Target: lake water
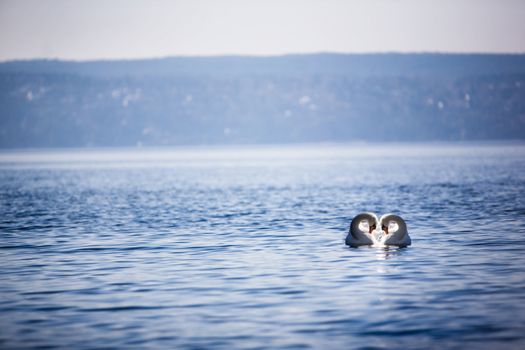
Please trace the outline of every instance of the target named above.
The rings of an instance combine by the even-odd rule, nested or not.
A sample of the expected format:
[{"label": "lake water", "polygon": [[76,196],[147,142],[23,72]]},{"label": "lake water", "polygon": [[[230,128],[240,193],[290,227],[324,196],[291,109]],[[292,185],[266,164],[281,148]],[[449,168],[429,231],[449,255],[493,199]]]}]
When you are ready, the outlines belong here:
[{"label": "lake water", "polygon": [[[26,348],[59,349],[370,349],[444,349],[525,349],[525,144],[330,145],[114,150],[4,151],[0,154],[0,349]],[[343,244],[351,218],[361,211],[394,212],[406,219],[413,244],[405,249],[370,247],[351,248]]]}]

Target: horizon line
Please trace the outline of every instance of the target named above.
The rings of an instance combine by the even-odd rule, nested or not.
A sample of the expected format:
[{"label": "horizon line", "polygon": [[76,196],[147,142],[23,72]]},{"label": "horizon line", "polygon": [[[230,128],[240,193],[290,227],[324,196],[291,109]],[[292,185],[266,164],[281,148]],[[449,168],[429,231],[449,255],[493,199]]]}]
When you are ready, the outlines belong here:
[{"label": "horizon line", "polygon": [[275,58],[295,56],[308,56],[323,55],[356,56],[379,55],[439,55],[462,56],[474,55],[497,56],[516,56],[525,55],[525,51],[521,52],[488,52],[476,51],[468,52],[446,51],[381,51],[359,52],[318,51],[310,52],[288,53],[266,54],[231,54],[227,53],[223,54],[190,54],[134,57],[109,58],[105,57],[84,59],[80,58],[42,57],[0,59],[0,64],[14,62],[47,61],[70,62],[78,63],[99,62],[133,61],[156,60],[160,60],[174,58],[191,58],[195,59],[212,58]]}]

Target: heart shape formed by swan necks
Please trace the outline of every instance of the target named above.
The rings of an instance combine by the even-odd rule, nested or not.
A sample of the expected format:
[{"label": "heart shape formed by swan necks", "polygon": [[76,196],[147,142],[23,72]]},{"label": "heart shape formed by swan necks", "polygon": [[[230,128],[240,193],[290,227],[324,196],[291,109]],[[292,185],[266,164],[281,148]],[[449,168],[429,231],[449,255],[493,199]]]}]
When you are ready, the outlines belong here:
[{"label": "heart shape formed by swan necks", "polygon": [[404,247],[410,245],[411,241],[405,221],[398,215],[389,213],[384,215],[378,220],[377,216],[373,213],[360,213],[353,218],[348,234],[345,240],[346,244],[353,247],[376,244],[380,245]]}]

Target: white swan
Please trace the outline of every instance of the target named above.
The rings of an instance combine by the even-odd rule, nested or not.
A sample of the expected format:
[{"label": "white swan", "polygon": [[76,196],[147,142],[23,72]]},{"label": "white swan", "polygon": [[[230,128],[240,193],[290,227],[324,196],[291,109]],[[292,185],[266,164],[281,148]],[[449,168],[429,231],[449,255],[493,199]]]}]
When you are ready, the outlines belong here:
[{"label": "white swan", "polygon": [[349,232],[346,238],[345,243],[350,246],[355,247],[366,245],[393,246],[404,247],[411,244],[411,239],[408,233],[406,222],[400,216],[393,214],[385,214],[378,220],[376,215],[372,213],[360,213],[351,221]]},{"label": "white swan", "polygon": [[377,226],[378,222],[378,219],[376,215],[372,213],[361,213],[354,217],[350,225],[350,228],[347,236],[345,242],[348,246],[356,247],[364,245],[372,245],[374,242],[371,233]]},{"label": "white swan", "polygon": [[386,214],[381,217],[379,221],[379,225],[381,228],[386,227],[386,234],[383,243],[386,245],[404,247],[411,245],[411,239],[408,233],[407,226],[404,220],[400,216],[393,214]]}]

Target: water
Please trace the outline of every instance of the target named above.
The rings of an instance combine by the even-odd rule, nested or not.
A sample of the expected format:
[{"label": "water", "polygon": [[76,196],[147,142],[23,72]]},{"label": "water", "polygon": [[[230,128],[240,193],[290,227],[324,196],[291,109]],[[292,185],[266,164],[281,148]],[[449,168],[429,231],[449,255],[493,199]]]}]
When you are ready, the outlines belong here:
[{"label": "water", "polygon": [[[427,145],[335,145],[155,150],[44,151],[0,153],[0,348],[85,349],[257,349],[262,348],[315,349],[433,348],[522,349],[525,345],[525,144],[431,144]],[[362,211],[395,212],[406,219],[413,243],[409,248],[347,247],[343,242],[352,216]]]}]

